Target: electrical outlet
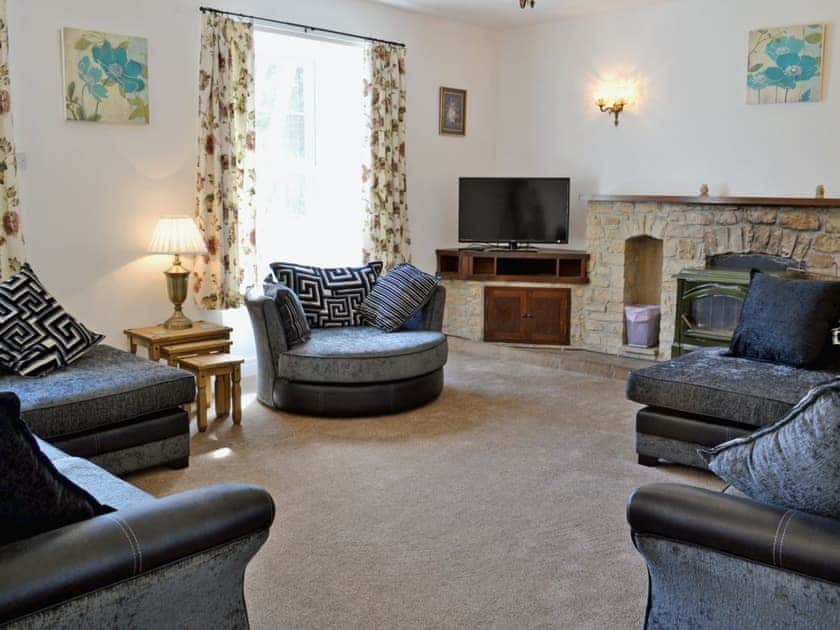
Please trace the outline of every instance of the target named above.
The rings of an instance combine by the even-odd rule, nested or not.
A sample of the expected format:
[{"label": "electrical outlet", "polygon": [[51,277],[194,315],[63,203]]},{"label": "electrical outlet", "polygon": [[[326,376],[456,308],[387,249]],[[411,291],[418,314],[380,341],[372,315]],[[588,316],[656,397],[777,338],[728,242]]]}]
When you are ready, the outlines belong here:
[{"label": "electrical outlet", "polygon": [[16,156],[17,168],[21,171],[26,170],[27,166],[27,154],[22,152],[17,152],[15,158]]}]

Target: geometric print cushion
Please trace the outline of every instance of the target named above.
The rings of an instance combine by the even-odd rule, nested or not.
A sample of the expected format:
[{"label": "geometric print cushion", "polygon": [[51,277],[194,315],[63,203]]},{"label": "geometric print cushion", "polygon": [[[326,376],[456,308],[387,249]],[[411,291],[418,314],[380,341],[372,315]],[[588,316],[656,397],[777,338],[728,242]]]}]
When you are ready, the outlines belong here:
[{"label": "geometric print cushion", "polygon": [[297,294],[311,328],[329,328],[363,325],[358,309],[372,290],[383,267],[383,262],[372,262],[360,267],[325,268],[297,265],[289,263],[274,263],[270,265],[278,281],[284,284]]},{"label": "geometric print cushion", "polygon": [[363,320],[372,326],[391,333],[399,329],[426,305],[439,283],[439,279],[422,271],[410,264],[404,263],[396,266],[386,275],[377,282],[373,290],[361,306],[359,310]]},{"label": "geometric print cushion", "polygon": [[92,332],[68,314],[40,282],[29,264],[24,264],[19,272],[0,283],[0,366],[24,376],[43,375],[55,369],[65,367],[79,358],[104,339],[103,335]]}]

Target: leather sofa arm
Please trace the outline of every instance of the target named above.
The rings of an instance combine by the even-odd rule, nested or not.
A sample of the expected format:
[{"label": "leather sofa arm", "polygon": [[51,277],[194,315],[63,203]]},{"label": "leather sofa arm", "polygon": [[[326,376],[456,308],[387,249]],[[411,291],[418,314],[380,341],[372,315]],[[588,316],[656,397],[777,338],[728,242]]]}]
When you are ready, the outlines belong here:
[{"label": "leather sofa arm", "polygon": [[275,512],[273,500],[267,492],[255,486],[224,484],[181,493],[158,500],[153,499],[130,508],[103,515],[4,546],[0,550],[0,624],[91,591],[105,587],[245,536],[267,530],[273,521]]},{"label": "leather sofa arm", "polygon": [[840,521],[793,510],[775,507],[743,498],[679,484],[652,484],[636,490],[628,501],[627,517],[635,536],[654,536],[714,549],[749,560],[840,584]]}]

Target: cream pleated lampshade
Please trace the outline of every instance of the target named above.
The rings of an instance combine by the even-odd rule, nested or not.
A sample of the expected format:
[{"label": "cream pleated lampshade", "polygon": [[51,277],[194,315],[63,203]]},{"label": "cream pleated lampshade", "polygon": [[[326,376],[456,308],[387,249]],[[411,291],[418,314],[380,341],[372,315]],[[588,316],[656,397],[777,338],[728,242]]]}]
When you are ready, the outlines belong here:
[{"label": "cream pleated lampshade", "polygon": [[206,243],[194,219],[188,216],[172,216],[160,218],[153,234],[148,250],[150,254],[195,255],[207,253]]}]

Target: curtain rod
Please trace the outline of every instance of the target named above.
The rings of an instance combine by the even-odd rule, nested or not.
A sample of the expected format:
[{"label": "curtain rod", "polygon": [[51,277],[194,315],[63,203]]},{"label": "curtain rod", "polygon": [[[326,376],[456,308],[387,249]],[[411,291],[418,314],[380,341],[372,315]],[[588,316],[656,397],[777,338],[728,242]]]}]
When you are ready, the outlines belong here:
[{"label": "curtain rod", "polygon": [[390,45],[405,48],[405,43],[391,41],[365,36],[334,30],[300,24],[291,22],[228,11],[221,10],[210,7],[203,6],[199,8],[202,13],[214,13],[286,26],[290,27],[303,29],[304,32],[317,32],[324,33],[366,41]]}]

